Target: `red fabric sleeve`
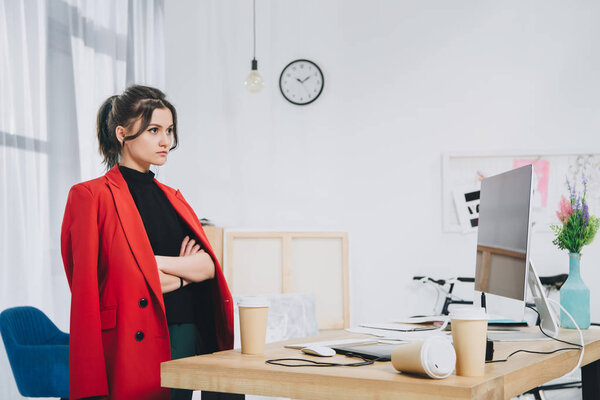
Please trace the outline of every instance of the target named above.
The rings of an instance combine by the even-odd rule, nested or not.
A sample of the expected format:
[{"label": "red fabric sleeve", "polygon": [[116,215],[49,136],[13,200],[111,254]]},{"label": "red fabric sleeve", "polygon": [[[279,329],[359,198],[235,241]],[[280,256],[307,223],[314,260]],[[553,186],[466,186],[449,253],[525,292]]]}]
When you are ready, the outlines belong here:
[{"label": "red fabric sleeve", "polygon": [[108,396],[108,387],[101,331],[98,273],[99,247],[98,216],[97,201],[88,188],[82,185],[75,185],[69,193],[61,233],[61,251],[66,274],[71,290],[71,308],[69,362],[70,398],[75,399],[93,396]]}]

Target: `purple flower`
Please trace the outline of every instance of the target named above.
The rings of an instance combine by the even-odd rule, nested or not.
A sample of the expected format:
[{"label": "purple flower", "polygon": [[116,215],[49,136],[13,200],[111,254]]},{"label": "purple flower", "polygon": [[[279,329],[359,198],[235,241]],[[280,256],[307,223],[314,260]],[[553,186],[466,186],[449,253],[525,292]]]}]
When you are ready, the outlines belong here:
[{"label": "purple flower", "polygon": [[567,177],[566,179],[566,182],[569,193],[570,200],[571,204],[574,204],[576,193],[576,185],[575,183],[572,187]]},{"label": "purple flower", "polygon": [[584,227],[588,227],[587,226],[589,222],[589,212],[587,202],[583,202],[583,203],[582,207],[583,211],[582,217],[584,222]]}]

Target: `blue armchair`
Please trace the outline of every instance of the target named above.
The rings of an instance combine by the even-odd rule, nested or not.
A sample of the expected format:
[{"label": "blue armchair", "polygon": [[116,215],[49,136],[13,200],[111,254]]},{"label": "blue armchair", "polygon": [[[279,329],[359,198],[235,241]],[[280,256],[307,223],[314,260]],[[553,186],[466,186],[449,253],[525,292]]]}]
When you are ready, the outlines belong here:
[{"label": "blue armchair", "polygon": [[56,397],[69,398],[68,362],[69,335],[59,330],[53,322],[39,309],[32,307],[16,307],[4,310],[0,315],[0,331],[15,380],[20,394],[26,397]]}]

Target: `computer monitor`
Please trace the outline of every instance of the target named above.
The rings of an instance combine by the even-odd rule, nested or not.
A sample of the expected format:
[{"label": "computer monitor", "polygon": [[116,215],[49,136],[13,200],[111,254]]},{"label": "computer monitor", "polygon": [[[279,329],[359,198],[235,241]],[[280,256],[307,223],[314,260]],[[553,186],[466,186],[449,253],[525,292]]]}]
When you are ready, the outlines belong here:
[{"label": "computer monitor", "polygon": [[477,257],[475,279],[475,290],[520,301],[521,315],[523,315],[528,286],[531,291],[541,318],[541,324],[544,331],[553,336],[558,334],[556,319],[549,308],[546,297],[532,263],[530,249],[532,203],[533,193],[533,165],[529,165],[484,179],[481,184],[477,244]]}]

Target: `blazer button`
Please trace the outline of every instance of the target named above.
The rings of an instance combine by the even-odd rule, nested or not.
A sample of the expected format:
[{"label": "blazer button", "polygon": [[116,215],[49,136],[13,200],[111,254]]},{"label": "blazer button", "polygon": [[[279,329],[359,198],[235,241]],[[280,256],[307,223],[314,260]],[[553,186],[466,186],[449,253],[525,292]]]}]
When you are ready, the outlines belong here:
[{"label": "blazer button", "polygon": [[148,300],[145,298],[141,298],[138,303],[140,308],[145,308],[148,304]]},{"label": "blazer button", "polygon": [[137,341],[142,341],[144,338],[144,333],[142,331],[138,331],[135,335],[136,342]]}]

